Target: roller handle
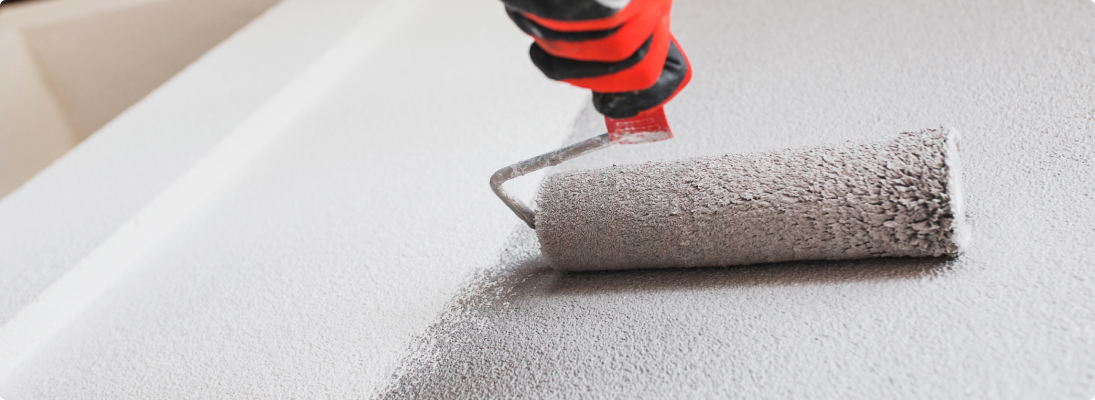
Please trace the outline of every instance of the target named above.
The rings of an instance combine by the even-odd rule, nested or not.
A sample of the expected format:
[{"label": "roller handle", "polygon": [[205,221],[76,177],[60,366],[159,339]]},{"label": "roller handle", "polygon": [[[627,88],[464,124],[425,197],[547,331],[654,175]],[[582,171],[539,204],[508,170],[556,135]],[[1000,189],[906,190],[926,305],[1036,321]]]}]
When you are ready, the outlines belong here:
[{"label": "roller handle", "polygon": [[517,216],[527,223],[530,228],[535,229],[535,212],[522,202],[511,195],[501,186],[507,181],[547,167],[554,166],[571,159],[591,152],[605,148],[613,144],[608,133],[600,135],[557,150],[534,157],[503,168],[494,173],[490,179],[491,189]]}]

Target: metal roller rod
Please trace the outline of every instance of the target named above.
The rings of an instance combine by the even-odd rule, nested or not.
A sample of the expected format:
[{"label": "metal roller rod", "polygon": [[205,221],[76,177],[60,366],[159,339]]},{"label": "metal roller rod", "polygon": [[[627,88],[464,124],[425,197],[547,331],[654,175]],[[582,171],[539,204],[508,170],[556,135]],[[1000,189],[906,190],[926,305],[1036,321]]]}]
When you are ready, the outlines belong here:
[{"label": "metal roller rod", "polygon": [[612,145],[608,133],[606,133],[560,149],[531,158],[503,168],[494,173],[490,180],[491,187],[494,192],[517,216],[527,223],[530,228],[535,229],[535,212],[522,202],[503,189],[501,185],[510,180],[547,167],[554,166],[571,159]]}]

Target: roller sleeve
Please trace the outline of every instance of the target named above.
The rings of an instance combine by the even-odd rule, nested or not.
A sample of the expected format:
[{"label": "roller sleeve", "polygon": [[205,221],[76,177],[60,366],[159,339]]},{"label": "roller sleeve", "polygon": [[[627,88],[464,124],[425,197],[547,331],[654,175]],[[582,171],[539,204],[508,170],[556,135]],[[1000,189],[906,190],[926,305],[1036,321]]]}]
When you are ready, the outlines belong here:
[{"label": "roller sleeve", "polygon": [[666,267],[722,266],[802,260],[832,260],[877,257],[957,256],[968,236],[963,217],[955,130],[944,128],[904,134],[890,141],[707,157],[671,162],[655,162],[557,174],[546,179],[537,197],[536,229],[544,257],[554,268],[565,270],[603,270]]}]

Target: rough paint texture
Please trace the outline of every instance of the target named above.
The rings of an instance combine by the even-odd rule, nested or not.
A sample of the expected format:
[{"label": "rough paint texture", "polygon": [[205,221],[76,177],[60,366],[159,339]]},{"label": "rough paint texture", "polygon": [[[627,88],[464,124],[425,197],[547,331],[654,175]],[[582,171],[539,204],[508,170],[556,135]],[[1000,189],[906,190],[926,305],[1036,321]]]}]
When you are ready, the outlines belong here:
[{"label": "rough paint texture", "polygon": [[687,267],[737,265],[802,260],[833,260],[892,256],[933,257],[958,255],[955,211],[948,191],[950,171],[947,141],[949,130],[938,129],[904,134],[890,141],[854,145],[788,149],[757,153],[701,157],[680,161],[646,163],[556,174],[546,179],[538,196],[537,233],[544,256],[551,266],[563,270],[603,270],[654,267]]},{"label": "rough paint texture", "polygon": [[[516,232],[497,263],[442,315],[419,344],[419,352],[392,378],[386,398],[747,399],[1091,399],[1095,392],[1095,194],[1095,7],[1090,1],[989,1],[903,0],[896,1],[678,0],[674,4],[674,29],[695,68],[694,82],[666,107],[676,138],[655,144],[616,146],[558,166],[566,171],[795,147],[884,140],[896,133],[944,125],[961,130],[962,177],[972,240],[959,258],[879,258],[837,261],[807,261],[727,267],[574,272],[555,272],[540,256],[535,232],[513,221]],[[605,132],[592,107],[579,120],[571,142]]]}]

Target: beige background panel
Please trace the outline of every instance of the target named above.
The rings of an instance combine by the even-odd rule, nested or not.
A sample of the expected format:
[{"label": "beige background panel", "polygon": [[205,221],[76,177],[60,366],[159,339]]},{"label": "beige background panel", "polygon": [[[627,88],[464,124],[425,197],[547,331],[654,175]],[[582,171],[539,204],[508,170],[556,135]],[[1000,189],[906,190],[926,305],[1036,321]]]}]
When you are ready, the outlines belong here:
[{"label": "beige background panel", "polygon": [[0,107],[0,197],[7,195],[74,146],[88,137],[274,4],[280,0],[49,0],[5,5],[0,11]]},{"label": "beige background panel", "polygon": [[0,197],[19,186],[27,178],[33,175],[70,149],[76,143],[65,120],[65,116],[40,75],[33,59],[18,32],[13,30],[0,30],[0,101]]},{"label": "beige background panel", "polygon": [[279,0],[188,0],[184,1],[157,1],[96,15],[27,28],[23,31],[28,45],[67,115],[77,141],[83,140],[215,45]]}]

